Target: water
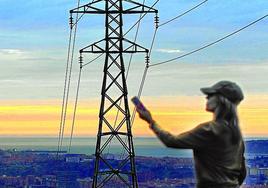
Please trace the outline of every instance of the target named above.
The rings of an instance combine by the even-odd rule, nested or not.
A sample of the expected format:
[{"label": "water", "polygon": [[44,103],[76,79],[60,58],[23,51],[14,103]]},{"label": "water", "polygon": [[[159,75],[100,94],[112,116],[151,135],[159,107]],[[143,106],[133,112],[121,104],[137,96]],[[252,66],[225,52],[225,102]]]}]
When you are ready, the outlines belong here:
[{"label": "water", "polygon": [[[57,150],[58,138],[54,137],[0,137],[0,148],[3,149],[31,150]],[[192,155],[191,150],[179,150],[166,148],[157,138],[134,138],[135,152],[137,156],[147,156],[162,157],[166,156],[177,157],[191,157]],[[73,138],[72,146],[71,149],[71,153],[92,154],[96,153],[95,152],[96,138],[92,137],[81,137],[77,138]],[[124,152],[120,145],[110,147],[111,153],[115,153],[120,154]],[[67,137],[63,142],[63,150],[68,150],[69,139]]]},{"label": "water", "polygon": [[[172,157],[192,157],[192,150],[179,149],[173,149],[165,147],[157,138],[150,137],[144,138],[146,137],[139,137],[135,138],[134,137],[135,152],[137,156],[144,156],[163,157],[167,156]],[[0,148],[3,149],[31,150],[45,150],[56,151],[57,149],[58,138],[54,137],[0,137]],[[90,155],[95,153],[96,137],[79,137],[77,138],[73,138],[73,143],[71,149],[71,153],[89,154]],[[113,153],[120,154],[125,153],[120,145],[115,145],[110,148],[110,152]],[[67,137],[63,142],[63,150],[68,150],[69,140]],[[244,140],[250,140],[263,139],[265,138],[247,138]]]}]

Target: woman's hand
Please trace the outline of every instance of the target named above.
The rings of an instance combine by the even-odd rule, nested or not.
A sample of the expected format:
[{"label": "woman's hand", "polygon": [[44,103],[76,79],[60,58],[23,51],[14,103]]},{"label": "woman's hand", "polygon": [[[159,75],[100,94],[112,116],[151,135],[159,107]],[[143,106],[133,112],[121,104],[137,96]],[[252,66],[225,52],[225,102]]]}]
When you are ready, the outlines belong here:
[{"label": "woman's hand", "polygon": [[148,123],[150,124],[154,122],[153,121],[150,111],[146,110],[142,110],[138,108],[136,108],[137,112],[139,113],[139,117],[144,120]]}]

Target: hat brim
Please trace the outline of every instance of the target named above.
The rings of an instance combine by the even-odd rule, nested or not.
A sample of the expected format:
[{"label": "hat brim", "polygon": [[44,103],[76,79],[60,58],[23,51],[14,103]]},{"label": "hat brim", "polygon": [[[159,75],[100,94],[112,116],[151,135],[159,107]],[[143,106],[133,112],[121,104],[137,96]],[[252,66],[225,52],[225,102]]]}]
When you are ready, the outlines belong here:
[{"label": "hat brim", "polygon": [[206,94],[206,95],[210,94],[214,94],[217,93],[215,89],[208,87],[206,88],[202,88],[200,89],[202,93]]}]

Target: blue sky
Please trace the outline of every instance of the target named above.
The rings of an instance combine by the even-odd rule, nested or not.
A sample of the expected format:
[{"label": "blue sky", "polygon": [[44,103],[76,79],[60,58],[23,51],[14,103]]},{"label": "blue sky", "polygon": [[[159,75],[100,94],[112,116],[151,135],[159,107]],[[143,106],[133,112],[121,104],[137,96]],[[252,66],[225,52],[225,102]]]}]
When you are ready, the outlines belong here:
[{"label": "blue sky", "polygon": [[[57,0],[39,0],[19,1],[0,0],[0,60],[1,64],[0,75],[0,99],[50,99],[61,98],[63,86],[69,28],[68,23],[69,10],[76,6],[77,1]],[[199,88],[205,85],[210,85],[221,79],[233,80],[239,83],[246,92],[251,94],[268,93],[266,77],[268,73],[268,37],[267,30],[268,18],[238,34],[206,50],[169,64],[151,68],[143,95],[155,96],[166,95],[199,95]],[[199,8],[178,20],[160,28],[157,35],[151,62],[154,63],[183,54],[219,38],[237,29],[268,13],[268,2],[264,0],[247,1],[237,0],[210,0]],[[101,39],[104,35],[104,16],[85,16],[79,24],[77,42],[77,50],[93,42]],[[99,97],[102,76],[103,58],[95,63],[86,67],[83,73],[81,97]],[[155,8],[159,9],[160,23],[182,13],[202,1],[174,0],[165,1],[161,0]],[[130,95],[136,95],[138,86],[137,81],[140,80],[144,65],[143,56],[139,55],[134,60],[130,71],[129,84]],[[153,32],[153,15],[147,17],[142,21],[138,43],[149,48]],[[133,17],[125,16],[125,29],[133,24],[138,15]],[[73,83],[76,82],[78,66],[75,59]],[[127,37],[133,40],[135,32],[131,32]],[[151,5],[154,1],[148,0],[146,4]],[[82,1],[83,5],[88,1]]]}]

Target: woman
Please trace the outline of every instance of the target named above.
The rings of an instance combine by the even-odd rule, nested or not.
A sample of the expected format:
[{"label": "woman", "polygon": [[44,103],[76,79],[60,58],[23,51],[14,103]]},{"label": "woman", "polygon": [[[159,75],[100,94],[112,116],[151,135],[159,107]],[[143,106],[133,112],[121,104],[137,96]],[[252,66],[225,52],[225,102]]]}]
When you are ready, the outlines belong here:
[{"label": "woman", "polygon": [[142,119],[149,123],[150,127],[160,140],[168,147],[186,149],[193,149],[197,182],[197,188],[236,188],[243,183],[246,174],[244,152],[244,142],[239,127],[237,112],[237,105],[244,99],[242,91],[238,85],[233,82],[227,81],[220,81],[211,87],[201,88],[202,92],[207,95],[206,111],[213,113],[213,120],[200,124],[195,128],[187,132],[182,133],[176,136],[160,128],[160,127],[147,110],[137,109],[139,114]]}]

